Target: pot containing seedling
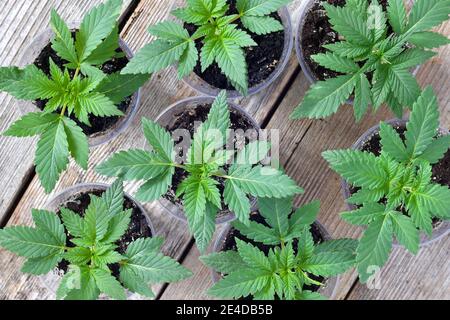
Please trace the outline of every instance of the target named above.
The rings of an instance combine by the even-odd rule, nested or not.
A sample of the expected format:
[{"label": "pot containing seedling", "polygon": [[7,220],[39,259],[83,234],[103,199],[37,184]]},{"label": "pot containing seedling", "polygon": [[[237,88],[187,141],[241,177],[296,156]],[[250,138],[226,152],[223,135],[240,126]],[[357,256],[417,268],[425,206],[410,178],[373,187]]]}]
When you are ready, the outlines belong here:
[{"label": "pot containing seedling", "polygon": [[[143,132],[152,149],[150,151],[138,149],[122,151],[115,154],[96,168],[99,173],[108,176],[119,176],[126,180],[144,181],[136,194],[137,199],[144,202],[150,202],[165,199],[163,203],[170,202],[180,210],[170,210],[171,213],[188,222],[189,229],[194,236],[199,250],[204,252],[211,240],[217,222],[229,221],[235,217],[245,224],[249,218],[253,199],[257,197],[281,198],[303,192],[295,182],[279,169],[262,163],[268,155],[271,146],[267,141],[257,140],[250,142],[245,137],[245,130],[250,129],[251,135],[258,132],[258,126],[243,110],[227,101],[226,92],[222,91],[215,99],[207,97],[188,100],[172,107],[158,118],[158,123],[148,119],[142,119]],[[236,132],[242,131],[241,139],[236,139],[232,129]]]},{"label": "pot containing seedling", "polygon": [[430,50],[449,43],[447,37],[429,30],[447,20],[450,10],[445,2],[435,0],[431,1],[425,0],[410,1],[396,0],[329,0],[323,1],[311,0],[302,3],[299,26],[296,32],[296,50],[302,69],[309,80],[313,83],[300,104],[291,115],[291,119],[312,118],[325,118],[335,113],[343,103],[349,102],[353,104],[355,118],[358,122],[366,113],[371,105],[375,111],[385,103],[398,118],[402,118],[405,107],[409,109],[420,94],[420,88],[415,78],[419,66],[437,54]]},{"label": "pot containing seedling", "polygon": [[66,168],[71,156],[81,168],[87,169],[89,148],[107,142],[126,129],[136,112],[139,104],[139,89],[149,78],[149,74],[133,75],[121,75],[120,72],[132,57],[132,53],[124,41],[119,38],[118,20],[122,4],[122,0],[110,0],[91,9],[80,23],[66,23],[54,9],[51,13],[50,29],[46,30],[31,43],[24,53],[20,67],[0,67],[0,89],[21,100],[20,107],[23,114],[3,135],[19,137],[39,136],[35,158],[36,170],[42,185],[47,193],[52,191],[61,173]]},{"label": "pot containing seedling", "polygon": [[178,281],[189,277],[192,273],[175,261],[159,252],[164,239],[155,236],[155,232],[145,209],[129,195],[123,192],[122,181],[118,180],[110,187],[100,184],[89,184],[77,185],[63,192],[50,201],[46,210],[31,210],[35,227],[20,226],[8,227],[0,230],[0,246],[26,259],[21,272],[41,276],[42,284],[55,294],[57,299],[77,300],[116,299],[136,298],[132,293],[151,298],[155,297],[150,284]]},{"label": "pot containing seedling", "polygon": [[393,243],[403,246],[415,255],[421,245],[429,244],[441,238],[450,232],[450,218],[449,159],[450,137],[447,130],[439,130],[439,114],[437,100],[431,87],[427,87],[414,104],[410,119],[406,122],[398,120],[388,123],[381,123],[379,128],[373,128],[359,140],[353,149],[346,150],[328,151],[323,154],[333,170],[339,173],[346,182],[342,185],[351,211],[343,213],[341,217],[349,223],[367,227],[358,247],[357,263],[362,281],[366,281],[370,275],[373,266],[381,267],[388,259]]},{"label": "pot containing seedling", "polygon": [[[270,199],[258,198],[258,208],[253,212],[249,223],[245,224],[237,221],[225,227],[216,242],[213,253],[200,258],[205,264],[211,267],[214,284],[207,292],[213,296],[223,298],[246,299],[268,299],[305,300],[334,298],[338,284],[338,275],[345,272],[354,265],[357,240],[349,239],[332,240],[325,228],[316,219],[319,209],[320,203],[316,201],[293,210],[292,205],[292,199]],[[229,290],[230,286],[237,290]],[[238,285],[245,282],[247,285]]]},{"label": "pot containing seedling", "polygon": [[266,88],[280,76],[288,62],[293,45],[290,16],[286,6],[291,0],[249,1],[238,0],[204,1],[197,0],[193,1],[176,0],[172,14],[173,18],[150,27],[149,32],[158,38],[143,48],[123,72],[128,73],[155,72],[177,63],[179,78],[183,78],[188,85],[202,94],[210,96],[217,96],[221,90],[227,90],[228,97],[233,98],[254,94]]}]

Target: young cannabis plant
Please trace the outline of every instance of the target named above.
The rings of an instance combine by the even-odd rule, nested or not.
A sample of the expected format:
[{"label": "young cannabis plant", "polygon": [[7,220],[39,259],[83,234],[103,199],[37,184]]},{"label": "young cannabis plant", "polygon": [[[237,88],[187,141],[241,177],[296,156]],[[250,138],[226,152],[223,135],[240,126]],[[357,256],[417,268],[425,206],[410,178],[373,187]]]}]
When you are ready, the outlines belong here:
[{"label": "young cannabis plant", "polygon": [[[416,80],[410,72],[410,69],[425,62],[437,53],[427,50],[450,43],[449,39],[437,33],[427,31],[447,20],[450,13],[450,0],[416,0],[408,17],[402,0],[389,0],[386,14],[377,1],[357,0],[347,0],[345,7],[336,7],[325,2],[323,4],[334,30],[345,39],[333,44],[325,45],[329,52],[312,56],[313,60],[324,67],[343,74],[337,77],[318,82],[312,86],[301,103],[292,113],[291,118],[323,118],[331,115],[337,111],[340,105],[347,101],[353,94],[354,117],[359,121],[367,111],[370,103],[376,111],[385,102],[400,119],[405,106],[411,107],[421,92]],[[393,34],[388,34],[389,27],[393,30]]]},{"label": "young cannabis plant", "polygon": [[35,157],[36,171],[46,192],[52,191],[61,173],[65,169],[69,161],[69,154],[83,169],[87,169],[89,149],[88,139],[75,120],[90,126],[89,114],[99,117],[120,116],[124,114],[115,106],[132,94],[148,79],[148,75],[130,76],[117,73],[106,75],[100,69],[102,64],[118,55],[119,40],[117,20],[119,16],[122,0],[111,0],[92,9],[84,18],[74,39],[68,27],[55,10],[52,11],[50,24],[56,36],[52,40],[52,48],[65,63],[63,71],[49,58],[50,69],[49,76],[33,64],[21,69],[14,67],[0,67],[0,89],[19,99],[26,100],[46,100],[45,109],[41,112],[32,112],[25,115],[11,126],[3,135],[19,137],[40,136]]},{"label": "young cannabis plant", "polygon": [[[136,197],[142,201],[155,201],[165,195],[172,182],[175,168],[180,168],[189,176],[178,185],[176,192],[177,197],[182,197],[184,209],[190,229],[196,240],[198,248],[203,252],[207,248],[215,229],[215,219],[219,210],[223,209],[222,202],[244,223],[248,225],[251,205],[248,195],[255,197],[270,197],[279,198],[293,195],[302,191],[293,180],[278,170],[258,163],[265,158],[270,148],[268,142],[258,141],[250,143],[237,153],[235,161],[229,165],[236,151],[223,149],[229,138],[230,117],[225,91],[222,91],[213,103],[207,119],[196,131],[187,154],[185,163],[180,164],[175,162],[174,141],[168,132],[152,121],[144,118],[142,122],[145,137],[153,148],[153,151],[137,150],[120,151],[95,169],[100,173],[107,176],[120,176],[126,180],[142,180],[146,181],[137,192]],[[224,180],[224,190],[222,194],[218,187],[220,179]]]},{"label": "young cannabis plant", "polygon": [[[192,273],[180,265],[174,260],[159,253],[163,238],[140,238],[128,244],[126,252],[119,252],[116,244],[126,232],[130,223],[132,209],[123,211],[124,194],[121,181],[117,181],[100,197],[90,195],[90,204],[82,216],[66,208],[61,208],[61,218],[53,212],[33,209],[32,214],[36,228],[22,226],[8,227],[0,231],[0,245],[5,248],[27,259],[22,269],[23,272],[38,275],[46,274],[56,268],[62,260],[69,262],[69,269],[62,278],[57,293],[57,299],[80,300],[96,300],[101,292],[114,299],[126,299],[125,289],[150,297],[155,297],[148,284],[177,281],[189,277]],[[119,276],[115,277],[109,267],[114,264],[119,264]]]},{"label": "young cannabis plant", "polygon": [[309,290],[306,286],[321,286],[320,277],[332,277],[344,272],[354,265],[357,240],[347,239],[331,240],[315,245],[310,229],[311,225],[315,220],[321,204],[317,201],[302,207],[292,213],[292,199],[267,199],[259,198],[259,213],[263,216],[266,225],[252,221],[247,225],[237,221],[232,224],[241,234],[255,242],[262,244],[268,248],[268,252],[264,252],[256,246],[236,238],[237,251],[229,250],[211,254],[200,258],[205,264],[224,275],[225,276],[209,290],[209,294],[223,298],[238,298],[252,296],[257,300],[272,300],[276,298],[289,300],[320,299],[324,298],[320,293]]},{"label": "young cannabis plant", "polygon": [[[215,62],[237,90],[246,96],[248,89],[247,65],[243,48],[258,45],[244,29],[259,35],[283,30],[283,25],[277,20],[268,16],[290,2],[290,0],[235,0],[238,14],[228,14],[230,0],[187,0],[187,6],[172,11],[173,15],[185,23],[196,25],[196,30],[192,35],[180,24],[168,21],[162,22],[150,27],[149,32],[158,39],[145,46],[122,72],[123,74],[152,73],[163,69],[177,62],[178,66],[178,74],[181,78],[191,73],[200,59],[202,71],[204,71]],[[196,42],[202,38],[202,45],[200,55],[197,49]],[[240,28],[238,22],[242,24],[245,29]]]},{"label": "young cannabis plant", "polygon": [[446,187],[432,182],[432,165],[438,162],[450,148],[450,136],[436,137],[438,133],[439,117],[437,99],[429,86],[421,95],[413,106],[413,110],[405,134],[405,142],[390,125],[381,123],[380,132],[382,148],[381,156],[377,157],[373,154],[356,150],[327,151],[323,155],[333,169],[337,172],[349,183],[361,189],[348,199],[350,203],[361,206],[359,209],[341,214],[343,219],[352,224],[368,226],[359,244],[357,251],[357,265],[362,281],[367,281],[374,266],[382,267],[387,260],[391,250],[393,236],[412,253],[417,253],[419,248],[419,229],[431,235],[432,231],[432,218],[450,219],[450,189]]}]

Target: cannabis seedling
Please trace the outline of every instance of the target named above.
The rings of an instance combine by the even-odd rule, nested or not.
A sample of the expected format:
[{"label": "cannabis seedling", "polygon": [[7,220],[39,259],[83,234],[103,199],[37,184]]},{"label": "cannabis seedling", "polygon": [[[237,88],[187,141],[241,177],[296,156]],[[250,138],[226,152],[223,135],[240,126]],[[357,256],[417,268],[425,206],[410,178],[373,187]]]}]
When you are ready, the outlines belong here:
[{"label": "cannabis seedling", "polygon": [[414,105],[405,135],[405,142],[390,124],[381,123],[380,132],[382,151],[379,157],[371,153],[353,150],[326,151],[323,155],[333,169],[341,175],[347,182],[360,189],[348,199],[349,203],[360,205],[359,209],[341,214],[343,219],[352,224],[368,226],[358,246],[357,253],[357,265],[362,281],[367,281],[374,266],[382,267],[389,257],[394,237],[412,253],[417,253],[419,248],[419,229],[431,235],[433,217],[450,220],[450,188],[432,182],[432,165],[438,162],[450,148],[450,135],[435,138],[438,134],[439,116],[437,100],[430,86],[421,95]]},{"label": "cannabis seedling", "polygon": [[[114,299],[126,299],[125,288],[133,292],[149,297],[155,297],[148,284],[178,281],[191,276],[191,272],[180,265],[174,260],[158,252],[164,240],[158,237],[152,238],[140,238],[129,243],[125,252],[119,252],[116,244],[126,232],[130,223],[132,209],[123,211],[124,195],[121,181],[117,181],[100,196],[90,195],[90,204],[82,215],[65,208],[60,209],[60,217],[55,213],[43,210],[31,210],[36,228],[21,226],[8,227],[0,231],[0,246],[28,259],[23,266],[22,272],[38,275],[46,274],[56,268],[63,259],[69,263],[68,270],[62,278],[57,293],[57,299],[82,300],[96,300],[101,292]],[[114,264],[119,264],[119,277],[115,277],[109,267]]]},{"label": "cannabis seedling", "polygon": [[148,79],[148,75],[122,75],[118,73],[107,75],[102,72],[101,65],[111,59],[121,55],[116,50],[119,46],[118,21],[122,0],[111,0],[90,10],[84,18],[74,38],[71,31],[55,10],[52,11],[50,24],[55,34],[51,47],[65,63],[63,70],[58,67],[51,58],[49,59],[50,71],[48,76],[33,64],[20,69],[16,67],[0,67],[0,89],[19,99],[26,100],[46,100],[45,109],[41,112],[30,112],[11,125],[4,135],[17,137],[40,136],[35,157],[36,170],[42,185],[46,192],[50,192],[54,187],[62,171],[66,169],[70,155],[83,169],[87,169],[89,149],[88,139],[76,121],[90,126],[89,114],[99,117],[120,116],[124,114],[115,106],[132,94]]},{"label": "cannabis seedling", "polygon": [[267,253],[256,246],[236,238],[237,251],[229,250],[211,254],[200,258],[205,264],[224,275],[209,291],[211,295],[223,298],[238,298],[252,296],[257,300],[272,300],[276,297],[280,299],[321,299],[325,298],[319,293],[308,290],[307,286],[321,286],[320,277],[328,277],[335,276],[346,271],[354,265],[357,240],[348,239],[330,240],[315,245],[310,229],[319,211],[320,202],[316,201],[306,205],[292,212],[292,199],[267,199],[259,198],[259,212],[264,219],[265,224],[252,221],[247,225],[237,221],[233,223],[233,227],[250,240],[268,247]]},{"label": "cannabis seedling", "polygon": [[[200,59],[202,71],[204,71],[215,62],[237,90],[246,95],[248,90],[247,65],[243,48],[257,45],[246,31],[247,30],[259,35],[283,30],[283,25],[277,20],[268,16],[290,2],[290,0],[235,0],[238,14],[228,14],[230,1],[224,0],[187,0],[187,6],[172,11],[173,15],[185,23],[194,24],[196,29],[192,35],[181,25],[175,22],[165,21],[150,27],[149,32],[158,38],[139,51],[126,68],[122,70],[122,74],[152,73],[163,69],[178,62],[178,74],[181,78],[191,73]],[[196,42],[202,40],[201,53],[197,51]],[[245,29],[241,29],[238,25],[239,21]]]},{"label": "cannabis seedling", "polygon": [[[126,180],[142,180],[146,181],[137,192],[136,197],[141,201],[154,201],[159,199],[167,192],[176,168],[181,168],[189,176],[178,185],[176,192],[177,197],[182,197],[185,214],[200,251],[204,251],[211,239],[215,229],[215,218],[218,211],[222,209],[222,200],[242,223],[249,223],[251,204],[247,196],[280,198],[303,192],[294,181],[277,169],[257,164],[266,157],[270,147],[266,141],[254,141],[245,146],[241,151],[237,152],[234,163],[230,163],[236,151],[223,149],[229,138],[230,116],[225,91],[222,91],[213,103],[206,121],[196,130],[188,151],[185,163],[175,163],[174,140],[169,133],[153,121],[143,118],[142,123],[145,137],[152,147],[154,151],[136,150],[121,151],[95,168],[99,173],[108,176],[120,176]],[[219,179],[225,179],[223,195],[218,188]]]},{"label": "cannabis seedling", "polygon": [[[389,0],[386,14],[376,0],[372,1],[370,5],[368,0],[347,0],[345,7],[336,7],[325,2],[323,4],[333,28],[345,40],[324,46],[329,52],[312,56],[313,60],[324,67],[343,74],[337,77],[318,82],[312,86],[301,103],[292,113],[291,118],[323,118],[331,115],[337,111],[340,105],[347,101],[353,94],[353,103],[355,118],[359,121],[367,111],[370,103],[376,111],[385,102],[400,119],[403,114],[403,107],[411,107],[421,92],[416,80],[410,72],[410,69],[425,62],[437,53],[427,50],[450,43],[449,39],[437,33],[426,31],[446,21],[450,13],[450,0],[416,0],[408,17],[403,0]],[[388,35],[388,28],[393,29],[393,33]]]}]

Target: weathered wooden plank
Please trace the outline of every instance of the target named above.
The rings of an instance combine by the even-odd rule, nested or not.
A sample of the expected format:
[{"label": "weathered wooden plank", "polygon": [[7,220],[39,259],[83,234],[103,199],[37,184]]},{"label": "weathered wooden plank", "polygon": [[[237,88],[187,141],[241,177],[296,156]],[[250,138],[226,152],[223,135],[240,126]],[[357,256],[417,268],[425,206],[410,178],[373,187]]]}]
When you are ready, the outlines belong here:
[{"label": "weathered wooden plank", "polygon": [[[34,38],[49,26],[51,8],[55,8],[63,18],[69,21],[79,21],[88,10],[97,4],[102,2],[101,0],[89,1],[83,0],[69,1],[57,0],[43,1],[23,0],[15,1],[9,0],[0,2],[0,29],[2,33],[0,40],[0,66],[19,65],[23,52]],[[0,183],[3,187],[0,196],[0,223],[10,210],[12,204],[33,171],[34,147],[35,139],[23,139],[0,136]],[[0,93],[0,132],[5,131],[11,123],[20,117],[17,100],[4,93]],[[130,6],[132,0],[124,0],[123,10]]]},{"label": "weathered wooden plank", "polygon": [[[176,101],[195,93],[175,77],[173,68],[154,75],[143,89],[141,106],[137,116],[128,130],[113,141],[92,151],[90,158],[89,170],[85,173],[72,163],[57,185],[54,194],[71,185],[81,182],[111,182],[99,176],[93,170],[96,165],[118,150],[133,147],[142,147],[145,143],[140,128],[140,120],[142,116],[154,118],[165,108]],[[46,299],[53,297],[42,286],[37,279],[21,274],[19,271],[22,260],[3,250],[0,250],[0,264],[7,266],[0,277],[0,297],[9,298],[30,298],[37,297]],[[151,37],[146,31],[148,26],[164,19],[167,15],[171,7],[171,3],[154,0],[142,0],[139,4],[122,31],[122,36],[135,51],[150,41]],[[178,259],[189,245],[191,237],[187,231],[187,226],[168,215],[156,205],[147,205],[153,222],[158,233],[166,237],[166,242],[162,251]],[[35,177],[15,209],[8,224],[31,224],[30,208],[42,207],[53,195],[46,196]],[[263,118],[275,101],[271,96],[281,89],[277,85],[269,90],[247,100],[247,104],[253,106]],[[294,69],[288,68],[287,72],[279,82],[279,86],[284,86],[288,81]],[[126,190],[132,193],[136,188],[136,184],[128,184]],[[157,292],[162,287],[154,286]]]},{"label": "weathered wooden plank", "polygon": [[[382,120],[393,118],[392,114],[385,108],[381,108],[377,113],[368,115],[359,123],[355,123],[351,106],[345,106],[334,116],[324,120],[303,120],[293,122],[287,119],[296,104],[300,101],[308,86],[302,73],[300,74],[270,120],[267,128],[280,129],[280,159],[289,174],[306,190],[305,194],[297,198],[296,204],[302,204],[318,198],[321,202],[321,211],[319,219],[334,237],[359,237],[361,230],[345,223],[339,217],[340,212],[347,210],[341,194],[340,179],[328,166],[321,156],[322,151],[349,147],[368,129]],[[374,298],[376,293],[379,298],[409,299],[421,296],[420,290],[423,286],[419,272],[413,273],[416,268],[423,271],[428,270],[430,277],[425,278],[430,282],[429,288],[434,287],[433,292],[429,292],[428,297],[441,298],[448,294],[449,267],[442,271],[446,264],[436,257],[436,267],[425,259],[433,261],[433,254],[440,252],[448,262],[448,241],[434,245],[440,247],[427,254],[425,249],[419,260],[415,260],[416,265],[404,265],[413,261],[395,251],[391,261],[396,261],[395,268],[389,263],[385,270],[390,269],[391,278],[383,277],[386,284],[383,291],[373,291],[369,293],[357,285],[357,293],[352,293],[351,298]],[[442,124],[447,128],[450,115],[449,96],[449,47],[440,49],[439,55],[422,67],[418,75],[419,82],[424,85],[432,83],[440,101]],[[192,267],[195,272],[194,277],[178,284],[169,286],[161,299],[201,298],[208,299],[204,292],[213,284],[209,275],[209,270],[198,262],[198,251],[194,250],[187,255],[184,264]],[[341,277],[337,299],[345,299],[357,278],[357,273],[350,271]],[[447,36],[450,32],[450,22],[438,29]],[[388,296],[391,285],[397,288]],[[407,267],[410,273],[403,274]],[[419,265],[426,265],[422,269]]]}]

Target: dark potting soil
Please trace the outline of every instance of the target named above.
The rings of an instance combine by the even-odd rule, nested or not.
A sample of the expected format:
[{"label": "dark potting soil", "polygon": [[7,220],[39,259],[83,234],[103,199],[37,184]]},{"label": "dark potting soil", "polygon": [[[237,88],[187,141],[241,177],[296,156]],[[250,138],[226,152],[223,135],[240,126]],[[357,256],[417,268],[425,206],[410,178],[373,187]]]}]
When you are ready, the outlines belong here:
[{"label": "dark potting soil", "polygon": [[[108,117],[99,117],[89,114],[89,119],[91,126],[81,123],[73,114],[69,117],[76,122],[78,126],[80,126],[86,135],[90,136],[100,132],[104,132],[112,127],[119,121],[120,117],[116,116]],[[49,58],[51,58],[58,67],[64,70],[64,65],[69,62],[59,57],[52,48],[50,42],[41,52],[35,60],[33,64],[43,71],[46,75],[50,76]],[[99,67],[106,74],[111,74],[120,71],[126,66],[129,61],[127,57],[121,57],[117,58],[113,58]],[[132,101],[132,96],[125,98],[120,104],[116,105],[125,115]],[[36,100],[35,103],[38,108],[43,110],[48,100]],[[118,48],[117,52],[123,53],[122,49]],[[70,70],[71,77],[73,77],[74,71]]]},{"label": "dark potting soil", "polygon": [[[450,187],[450,148],[442,159],[436,164],[432,165],[432,181],[441,185]],[[381,154],[381,138],[378,132],[368,138],[360,150],[372,153],[378,156]],[[405,135],[406,127],[397,125],[394,128],[400,136],[403,141],[405,140]],[[440,224],[441,220],[433,217],[433,224],[435,228]],[[352,194],[356,193],[360,189],[355,187],[350,187],[350,193]],[[401,211],[405,213],[404,210]]]},{"label": "dark potting soil", "polygon": [[[174,115],[175,121],[171,122],[171,126],[166,126],[166,130],[172,134],[179,129],[184,129],[188,130],[192,140],[196,129],[195,124],[206,121],[211,105],[209,104],[204,104],[191,107],[186,107],[183,112]],[[188,176],[187,172],[179,168],[175,168],[175,172],[172,179],[171,187],[165,195],[164,198],[175,204],[182,205],[182,200],[176,197],[175,194],[179,184]],[[244,132],[255,128],[250,121],[240,113],[234,110],[230,110],[230,114],[231,130],[242,130]],[[255,136],[250,137],[246,136],[244,137],[235,133],[234,137],[230,136],[233,140],[229,142],[229,146],[235,146],[235,148],[240,149],[247,143],[256,139],[257,135],[255,130]],[[221,194],[223,194],[225,180],[216,176],[215,178],[219,183],[218,187]],[[181,137],[175,141],[175,145],[181,142],[182,138]],[[227,210],[223,210],[218,215],[228,213]],[[227,208],[222,198],[222,207]],[[182,151],[180,149],[180,157]],[[223,168],[227,169],[227,165]]]},{"label": "dark potting soil", "polygon": [[[245,28],[239,20],[235,22],[241,30],[245,30],[257,44],[257,46],[244,48],[248,70],[248,84],[249,88],[253,87],[265,81],[272,73],[280,62],[284,47],[284,31],[275,32],[265,35],[256,35]],[[235,90],[233,86],[221,71],[217,63],[214,63],[203,72],[199,61],[194,70],[196,74],[210,85],[220,89]],[[236,0],[229,0],[230,7],[226,15],[238,14],[235,4]],[[190,24],[185,24],[186,28],[191,35],[196,31],[197,26]],[[200,39],[196,41],[196,47],[200,53],[204,42]],[[270,16],[281,22],[281,19],[278,13],[274,13]]]},{"label": "dark potting soil", "polygon": [[[152,237],[152,233],[144,214],[132,200],[125,196],[123,208],[125,210],[132,209],[131,220],[128,228],[124,235],[114,244],[119,247],[115,250],[122,254],[125,254],[127,248],[130,243],[140,238],[145,238]],[[105,192],[101,190],[95,190],[88,193],[82,193],[75,196],[64,204],[62,206],[71,210],[83,217],[90,203],[90,195],[100,196]],[[66,274],[70,262],[63,260],[58,264],[58,269]],[[109,267],[115,277],[119,280],[119,264],[111,264]],[[73,238],[66,228],[65,232],[67,236],[67,247],[74,247],[74,244],[69,241]],[[60,211],[58,211],[56,215],[60,216]]]},{"label": "dark potting soil", "polygon": [[[330,70],[321,66],[311,59],[311,56],[316,54],[328,52],[323,46],[329,44],[335,43],[339,41],[339,34],[333,30],[325,11],[324,7],[321,4],[322,1],[326,1],[330,4],[337,6],[344,6],[347,0],[315,0],[314,4],[306,15],[304,25],[304,27],[299,29],[301,34],[297,35],[301,40],[301,44],[305,61],[309,66],[311,71],[317,79],[324,80],[341,75],[340,73]],[[379,2],[386,11],[387,4],[387,0],[379,0]]]},{"label": "dark potting soil", "polygon": [[[252,240],[243,235],[235,228],[231,228],[229,232],[226,236],[224,240],[222,251],[226,251],[230,250],[237,251],[236,238],[237,238],[247,243],[250,243],[255,246],[262,251],[267,255],[274,246],[266,245]],[[310,229],[315,245],[319,244],[325,241],[325,234],[324,236],[315,222]],[[253,212],[250,217],[250,220],[260,223],[266,226],[269,226],[265,220],[258,212]],[[316,285],[311,285],[309,286],[305,286],[304,289],[316,292],[321,288]],[[325,278],[316,276],[314,275],[308,274],[309,277],[316,281],[323,283]],[[298,246],[298,241],[294,239],[293,246],[296,253]],[[247,297],[244,299],[251,299],[251,297]]]}]

